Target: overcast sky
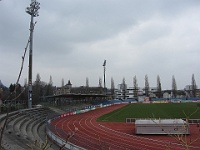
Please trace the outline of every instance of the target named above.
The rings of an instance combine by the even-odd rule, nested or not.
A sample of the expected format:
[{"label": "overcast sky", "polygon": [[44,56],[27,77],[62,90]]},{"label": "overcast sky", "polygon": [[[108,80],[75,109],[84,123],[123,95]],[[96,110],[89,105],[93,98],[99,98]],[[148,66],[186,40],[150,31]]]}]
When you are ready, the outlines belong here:
[{"label": "overcast sky", "polygon": [[[48,83],[51,75],[53,80],[53,85],[57,86],[61,86],[61,80],[64,79],[65,83],[70,79],[73,86],[81,86],[86,84],[86,77],[89,77],[89,86],[98,86],[99,78],[103,79],[103,66],[104,59],[107,60],[106,69],[106,86],[110,88],[112,76],[116,87],[124,77],[129,87],[133,86],[133,77],[136,75],[139,87],[144,87],[144,79],[147,74],[150,87],[157,87],[157,75],[159,75],[163,89],[171,89],[172,83],[172,76],[175,76],[178,89],[183,89],[186,85],[191,84],[192,73],[194,74],[197,85],[200,86],[200,0],[38,0],[40,3],[39,17],[33,18],[37,22],[34,33],[33,54],[33,81],[35,81],[37,72],[41,75],[41,80]],[[16,82],[20,68],[22,55],[29,36],[29,30],[30,16],[25,12],[25,8],[30,5],[31,0],[2,0],[0,3],[0,80],[7,86]],[[24,86],[24,80],[28,78],[28,53],[27,53],[20,83]]]}]

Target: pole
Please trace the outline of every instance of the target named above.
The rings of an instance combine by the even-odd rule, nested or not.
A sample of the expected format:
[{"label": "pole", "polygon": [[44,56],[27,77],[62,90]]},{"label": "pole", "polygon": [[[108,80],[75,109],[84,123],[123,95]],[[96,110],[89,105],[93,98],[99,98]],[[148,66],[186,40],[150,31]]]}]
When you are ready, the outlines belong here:
[{"label": "pole", "polygon": [[30,38],[29,53],[29,74],[28,79],[29,77],[28,82],[29,80],[28,85],[28,108],[32,108],[32,55],[33,51],[32,53],[33,47],[33,15],[31,15],[30,30]]},{"label": "pole", "polygon": [[105,77],[106,79],[105,74],[106,69],[104,65],[104,90],[106,87]]},{"label": "pole", "polygon": [[26,11],[30,16],[31,14],[30,29],[30,38],[29,53],[29,66],[28,81],[28,108],[32,108],[32,92],[33,94],[32,89],[32,61],[33,45],[33,38],[34,22],[33,24],[34,17],[35,17],[39,16],[38,11],[40,7],[39,8],[40,3],[39,3],[35,0],[31,0],[30,8],[29,6],[28,8],[27,6]]},{"label": "pole", "polygon": [[106,61],[105,59],[103,64],[104,70],[104,93],[106,96],[106,73],[105,75],[106,69]]}]

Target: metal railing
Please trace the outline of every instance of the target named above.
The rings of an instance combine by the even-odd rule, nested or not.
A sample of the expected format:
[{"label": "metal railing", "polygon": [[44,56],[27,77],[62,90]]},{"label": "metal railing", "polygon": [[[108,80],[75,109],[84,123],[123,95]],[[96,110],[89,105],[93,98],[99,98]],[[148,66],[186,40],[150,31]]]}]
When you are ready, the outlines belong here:
[{"label": "metal railing", "polygon": [[69,142],[66,140],[55,134],[56,133],[62,136],[63,137],[65,137],[65,139],[68,137],[68,133],[65,131],[52,125],[51,124],[51,120],[55,119],[59,116],[54,116],[54,117],[48,120],[47,123],[46,133],[48,137],[58,145],[61,147],[64,146],[62,147],[66,150],[85,150],[85,149],[78,146]]}]

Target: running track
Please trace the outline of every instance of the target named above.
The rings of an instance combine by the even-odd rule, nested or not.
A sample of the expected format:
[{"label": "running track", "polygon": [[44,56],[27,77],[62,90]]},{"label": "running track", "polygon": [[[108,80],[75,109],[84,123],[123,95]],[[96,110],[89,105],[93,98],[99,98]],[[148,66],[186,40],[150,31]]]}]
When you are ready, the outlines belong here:
[{"label": "running track", "polygon": [[[58,136],[70,142],[86,149],[93,150],[105,149],[116,150],[158,150],[165,149],[169,148],[173,150],[184,150],[185,148],[178,143],[176,143],[176,140],[171,137],[163,136],[138,136],[134,134],[134,125],[126,123],[108,123],[96,122],[96,118],[102,115],[122,107],[127,104],[118,104],[115,105],[91,111],[84,113],[65,117],[53,120],[52,123],[57,129],[62,129],[62,133],[57,131],[55,131]],[[200,149],[200,140],[194,143],[190,149],[196,149],[194,150]]]}]

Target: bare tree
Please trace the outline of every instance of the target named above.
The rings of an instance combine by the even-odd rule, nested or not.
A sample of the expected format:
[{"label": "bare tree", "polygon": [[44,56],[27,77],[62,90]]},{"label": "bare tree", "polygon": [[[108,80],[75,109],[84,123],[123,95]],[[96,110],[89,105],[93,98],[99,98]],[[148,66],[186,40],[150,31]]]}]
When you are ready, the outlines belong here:
[{"label": "bare tree", "polygon": [[42,91],[41,86],[41,78],[39,73],[37,73],[36,78],[36,80],[33,85],[33,93],[34,91],[33,100],[33,104],[38,104],[39,100],[39,98],[41,95],[41,89]]},{"label": "bare tree", "polygon": [[39,73],[37,73],[36,78],[36,82],[35,80],[36,84],[40,84],[41,82],[41,78]]},{"label": "bare tree", "polygon": [[177,86],[176,81],[174,75],[172,77],[172,97],[176,98],[177,96]]},{"label": "bare tree", "polygon": [[45,142],[41,142],[37,140],[36,140],[32,143],[31,144],[27,144],[28,147],[32,150],[47,150],[51,148],[52,144],[48,142],[50,141],[46,138],[46,141]]},{"label": "bare tree", "polygon": [[49,85],[53,86],[53,82],[52,77],[50,74]]},{"label": "bare tree", "polygon": [[61,87],[64,87],[64,79],[62,77],[61,83]]},{"label": "bare tree", "polygon": [[[30,37],[29,35],[28,41],[24,50],[23,56],[22,57],[22,61],[20,69],[16,83],[16,85],[18,84],[20,77],[21,79],[21,74],[23,69],[24,61],[26,55],[27,49],[30,43]],[[6,117],[5,121],[3,125],[4,126],[0,128],[0,150],[2,149],[3,131],[4,132],[9,116],[8,113],[9,115],[9,111],[8,111],[10,106],[8,106],[7,109]],[[26,86],[23,91],[18,95],[15,95],[16,97],[12,99],[11,100],[11,101],[15,101],[18,97],[22,95],[26,89]],[[5,101],[6,101],[11,98],[12,94],[12,92],[7,98]],[[33,29],[34,31],[35,24],[33,24]],[[16,88],[14,91],[16,92]]]},{"label": "bare tree", "polygon": [[126,88],[127,90],[125,78],[123,78],[122,83],[122,89],[123,99],[127,98],[126,97]]},{"label": "bare tree", "polygon": [[111,93],[113,96],[114,97],[115,90],[115,86],[113,76],[111,79]]},{"label": "bare tree", "polygon": [[89,79],[90,78],[86,77],[86,87],[89,87]]},{"label": "bare tree", "polygon": [[[20,85],[18,83],[21,76],[22,71],[23,69],[24,61],[26,53],[28,46],[32,47],[32,41],[31,43],[32,34],[30,34],[28,40],[28,41],[25,48],[24,53],[22,57],[22,61],[20,71],[18,75],[17,82],[16,80],[16,85]],[[11,105],[9,106],[7,106],[7,112],[5,121],[2,128],[0,128],[0,150],[4,147],[2,147],[3,133],[5,128],[9,117],[9,114],[8,107],[11,107]],[[16,99],[22,95],[25,90],[25,87],[23,91],[22,91],[17,95],[15,94],[15,98],[11,99],[11,101],[15,101]],[[33,19],[32,19],[31,20],[31,24],[30,31],[33,32],[34,30],[35,24],[37,23],[33,23]],[[33,13],[33,10],[36,14],[37,10],[36,12],[35,10],[40,8],[38,7],[34,7],[32,10],[31,8],[32,12],[30,13]],[[15,90],[14,90],[15,92],[13,93],[16,93],[17,88],[19,87],[17,86],[15,86]],[[7,101],[10,97],[10,96],[5,100]],[[32,14],[32,18],[33,18],[34,15]],[[40,3],[36,3],[34,4],[38,4]],[[30,63],[30,58],[29,61]],[[32,69],[32,64],[31,67]],[[30,8],[29,6],[28,8]],[[29,67],[30,69],[30,66]],[[30,74],[30,71],[29,72]],[[30,86],[30,83],[29,84]],[[32,91],[32,88],[31,89]]]},{"label": "bare tree", "polygon": [[191,92],[193,97],[196,97],[196,90],[197,88],[195,78],[193,73],[192,75],[191,88],[192,91]]},{"label": "bare tree", "polygon": [[148,77],[149,76],[145,75],[145,96],[149,96],[149,84]]},{"label": "bare tree", "polygon": [[137,98],[138,96],[138,85],[136,76],[134,76],[133,81],[133,92],[134,98]]},{"label": "bare tree", "polygon": [[[190,146],[195,142],[200,140],[200,136],[198,136],[193,139],[190,138],[188,141],[187,135],[189,124],[189,120],[193,114],[197,113],[199,111],[199,107],[196,107],[198,108],[191,113],[190,114],[186,114],[184,110],[183,111],[184,114],[186,119],[181,128],[179,129],[182,134],[179,134],[178,131],[176,135],[176,133],[170,133],[170,132],[165,130],[162,125],[162,124],[157,123],[154,118],[155,118],[153,115],[152,121],[161,128],[162,131],[167,134],[174,139],[180,144],[187,150],[190,150]],[[169,142],[169,145],[165,145],[167,146],[166,149],[171,149],[170,144]],[[174,121],[174,126],[176,126],[176,124]]]},{"label": "bare tree", "polygon": [[102,80],[99,76],[99,87],[102,87]]},{"label": "bare tree", "polygon": [[65,87],[64,83],[65,85],[64,80],[62,77],[61,84],[61,94],[64,94],[64,85]]},{"label": "bare tree", "polygon": [[47,95],[53,95],[53,85],[52,76],[50,76],[49,82],[47,86],[46,93],[45,95],[49,96]]},{"label": "bare tree", "polygon": [[162,90],[161,85],[160,76],[158,74],[157,79],[157,90],[158,96],[157,94],[158,98],[160,98],[162,97]]}]

